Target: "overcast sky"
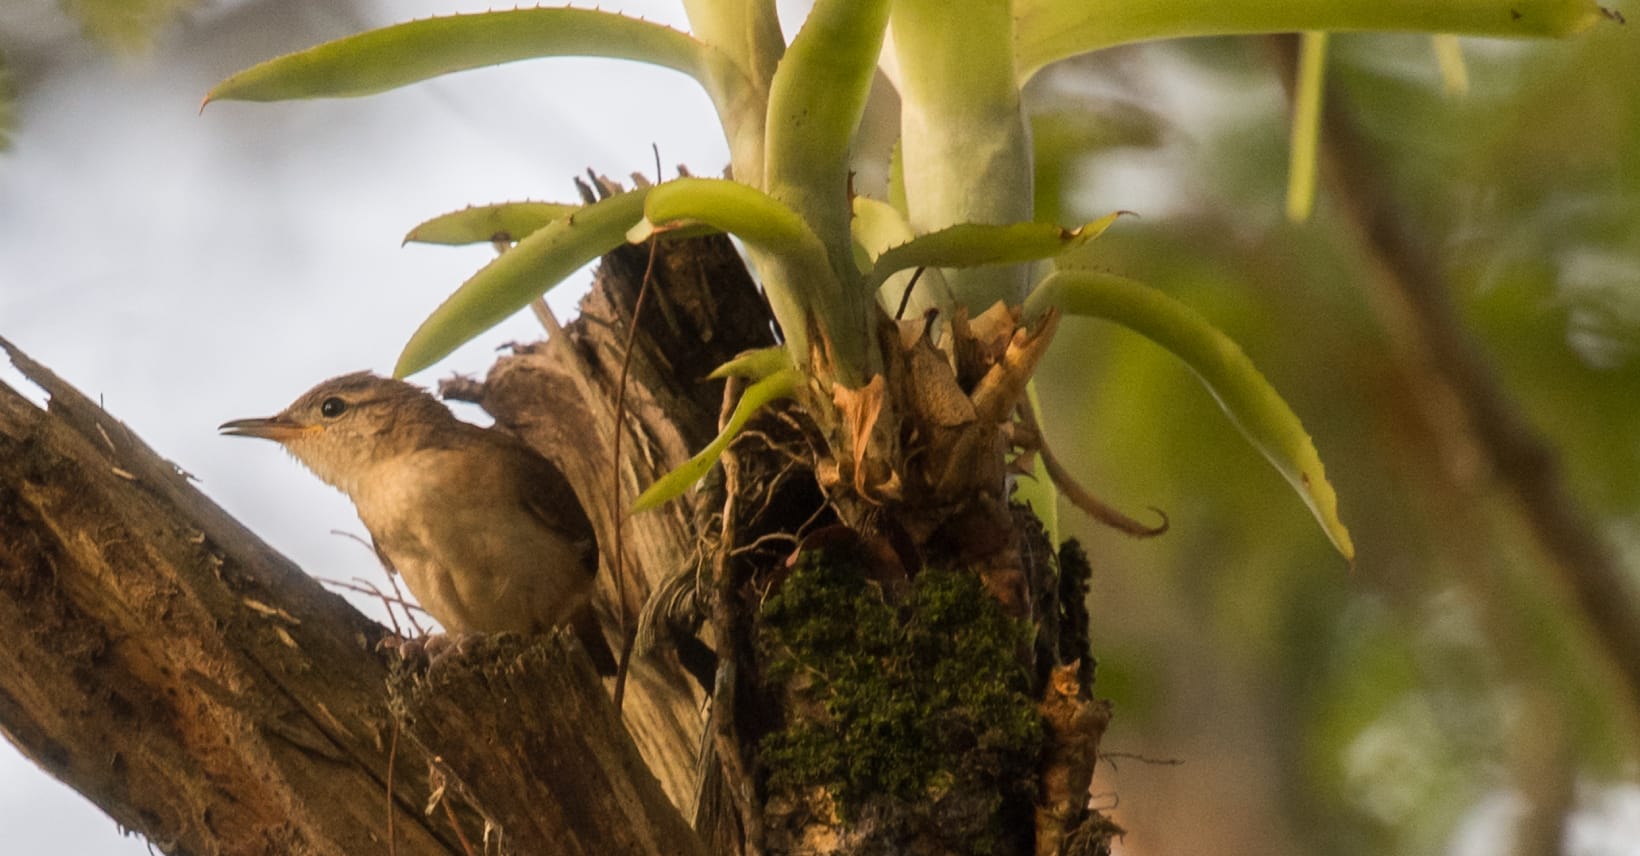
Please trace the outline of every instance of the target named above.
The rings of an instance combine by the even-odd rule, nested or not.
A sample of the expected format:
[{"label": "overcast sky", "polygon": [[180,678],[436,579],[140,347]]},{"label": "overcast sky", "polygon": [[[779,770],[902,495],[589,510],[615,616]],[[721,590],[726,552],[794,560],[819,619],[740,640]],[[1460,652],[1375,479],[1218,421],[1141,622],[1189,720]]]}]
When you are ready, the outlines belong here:
[{"label": "overcast sky", "polygon": [[[475,203],[527,198],[573,201],[571,178],[589,167],[615,177],[654,170],[650,143],[658,144],[667,168],[683,162],[699,173],[719,172],[728,158],[709,103],[690,80],[673,72],[608,61],[551,60],[467,73],[368,99],[263,105],[220,103],[198,114],[201,96],[215,81],[249,64],[361,28],[442,12],[485,8],[484,4],[451,0],[375,2],[340,11],[330,0],[214,6],[169,29],[151,57],[115,60],[66,36],[54,1],[0,15],[0,28],[21,26],[0,49],[29,61],[21,124],[12,152],[0,156],[0,333],[127,422],[156,449],[195,474],[208,494],[304,568],[333,578],[380,577],[373,555],[332,529],[364,534],[349,504],[269,443],[219,437],[215,426],[231,418],[272,414],[318,380],[362,368],[388,372],[407,336],[445,295],[492,256],[489,248],[400,247],[403,233],[424,218]],[[0,830],[8,856],[148,853],[147,846],[0,741]],[[540,328],[525,314],[412,380],[429,385],[455,371],[481,373],[506,341],[540,338]],[[682,26],[677,2],[602,3]],[[0,378],[39,399],[7,366]],[[578,294],[567,287],[553,302],[567,310]]]}]

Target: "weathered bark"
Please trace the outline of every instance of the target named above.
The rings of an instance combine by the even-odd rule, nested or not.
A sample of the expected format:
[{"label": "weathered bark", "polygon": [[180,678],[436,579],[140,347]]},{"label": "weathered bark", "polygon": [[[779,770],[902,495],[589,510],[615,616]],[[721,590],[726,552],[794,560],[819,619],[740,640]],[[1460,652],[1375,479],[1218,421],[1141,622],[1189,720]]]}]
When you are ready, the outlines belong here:
[{"label": "weathered bark", "polygon": [[385,632],[275,553],[189,485],[185,476],[104,412],[49,373],[12,350],[13,361],[52,396],[47,412],[0,384],[0,634],[9,655],[0,659],[0,727],[39,766],[74,787],[123,825],[170,853],[382,853],[392,824],[400,854],[460,852],[453,829],[420,811],[430,794],[426,761],[409,751],[393,754],[394,726],[386,706],[387,661],[375,649]]},{"label": "weathered bark", "polygon": [[[622,754],[623,732],[606,699],[590,696],[574,662],[531,650],[460,654],[462,667],[436,662],[430,674],[405,670],[393,683],[410,726],[402,729],[388,708],[391,656],[376,649],[387,633],[283,559],[186,483],[186,477],[77,392],[14,351],[17,364],[52,395],[48,412],[0,385],[0,633],[12,655],[0,660],[0,729],[43,767],[80,791],[124,825],[174,853],[386,853],[390,828],[399,854],[461,852],[486,833],[480,816],[517,826],[518,853],[600,852],[615,841],[638,853],[688,853],[693,846],[675,807],[692,805],[702,721],[698,692],[664,656],[637,661],[624,714],[648,769]],[[728,242],[718,237],[663,249],[627,385],[624,489],[630,491],[682,461],[714,432],[718,391],[696,381],[738,350],[770,341],[766,311]],[[569,341],[526,349],[497,368],[492,410],[534,442],[563,431],[544,445],[588,501],[608,557],[614,512],[597,498],[609,495],[609,437],[626,322],[648,255],[634,250],[612,256]],[[628,523],[625,616],[630,624],[651,586],[692,553],[686,512],[672,509]],[[615,594],[607,565],[599,581],[606,607]],[[423,811],[441,784],[447,809]],[[546,734],[579,735],[578,746],[542,739]],[[544,410],[506,407],[514,400],[544,402]],[[447,761],[429,782],[429,757]],[[554,785],[530,780],[551,768]],[[457,728],[450,711],[466,712]]]},{"label": "weathered bark", "polygon": [[[396,715],[419,745],[438,748],[438,764],[504,836],[502,845],[517,854],[587,854],[631,853],[703,856],[707,852],[663,793],[634,746],[589,662],[567,650],[568,638],[560,636],[549,647],[505,637],[463,643],[461,650],[438,657],[425,672],[409,672],[394,681]],[[489,700],[481,709],[473,703],[476,698]]]},{"label": "weathered bark", "polygon": [[[583,301],[581,315],[566,327],[567,337],[521,347],[497,362],[475,399],[502,424],[555,462],[583,500],[605,555],[597,597],[630,631],[650,593],[670,577],[693,572],[709,560],[688,504],[680,501],[631,518],[617,512],[616,491],[627,501],[709,442],[715,434],[722,384],[702,382],[713,369],[746,349],[773,344],[768,311],[732,245],[724,237],[658,246],[652,266],[647,248],[622,248],[604,257],[596,289]],[[694,814],[699,745],[704,726],[701,689],[685,677],[666,644],[650,655],[634,657],[623,715],[648,764],[686,815]],[[613,429],[623,364],[627,378],[623,414],[627,429],[617,462]],[[651,281],[629,355],[628,340],[632,314],[646,271]],[[624,546],[623,581],[613,572],[615,544]]]},{"label": "weathered bark", "polygon": [[[573,644],[563,640],[468,639],[428,663],[377,651],[384,633],[245,532],[101,411],[24,358],[18,361],[53,394],[49,414],[0,388],[0,634],[19,654],[0,666],[0,727],[45,767],[170,852],[386,853],[390,831],[398,854],[462,852],[497,831],[505,853],[1101,853],[1116,828],[1086,806],[1086,789],[1109,712],[1092,695],[1081,555],[1057,553],[1028,513],[1008,506],[1006,469],[1014,409],[1053,323],[1027,328],[1008,310],[953,321],[957,344],[935,345],[919,325],[883,326],[885,377],[806,413],[792,405],[763,415],[736,443],[695,497],[631,518],[621,503],[709,442],[733,397],[699,379],[741,350],[773,343],[767,309],[727,240],[714,238],[611,253],[578,319],[548,343],[516,347],[482,382],[447,383],[447,395],[476,401],[559,466],[585,504],[604,552],[597,599],[612,636],[630,632],[648,605],[658,646],[635,661],[621,718]],[[707,698],[672,653],[688,640],[670,629],[700,625],[723,661]],[[627,332],[645,276],[652,281],[635,337]]]}]

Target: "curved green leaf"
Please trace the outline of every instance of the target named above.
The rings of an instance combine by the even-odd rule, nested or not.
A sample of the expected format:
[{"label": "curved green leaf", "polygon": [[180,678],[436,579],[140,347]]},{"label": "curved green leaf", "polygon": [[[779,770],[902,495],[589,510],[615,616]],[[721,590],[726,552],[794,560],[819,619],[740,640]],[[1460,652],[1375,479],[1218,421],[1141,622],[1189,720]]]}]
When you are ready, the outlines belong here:
[{"label": "curved green leaf", "polygon": [[[852,228],[857,253],[864,256],[861,266],[862,274],[869,275],[874,262],[884,253],[898,246],[911,242],[915,237],[902,212],[889,203],[863,196],[856,196],[854,200],[854,217]],[[878,287],[878,297],[886,311],[897,314],[902,303],[910,317],[919,317],[931,309],[947,309],[956,304],[940,269],[927,269],[914,279],[914,273],[906,271],[889,275]],[[908,298],[905,292],[909,287],[916,290]]]},{"label": "curved green leaf", "polygon": [[690,459],[655,482],[636,499],[632,508],[633,514],[652,509],[681,495],[704,476],[756,412],[773,400],[791,397],[800,387],[803,381],[803,374],[795,369],[787,368],[749,386],[742,395],[725,427],[709,445]]},{"label": "curved green leaf", "polygon": [[[956,7],[947,0],[895,0],[892,21],[894,59],[899,69],[894,81],[901,97],[900,124],[901,164],[908,221],[917,233],[931,233],[962,223],[999,225],[1030,221],[1036,209],[1030,140],[1017,79],[1014,53],[1015,9],[1013,0],[969,0]],[[999,301],[1017,305],[1027,295],[1030,281],[1027,264],[961,268],[950,272],[948,284],[958,303],[975,315]]]},{"label": "curved green leaf", "polygon": [[[865,196],[856,196],[853,201],[853,219],[851,223],[851,231],[854,243],[864,251],[869,261],[873,263],[884,253],[893,248],[912,241],[915,236],[903,214],[889,203]],[[862,274],[869,273],[871,268],[870,263],[861,269]]]},{"label": "curved green leaf", "polygon": [[424,369],[469,340],[510,316],[579,268],[624,243],[627,229],[641,218],[647,187],[606,198],[538,229],[469,278],[426,319],[408,341],[394,369],[394,377],[403,377]]},{"label": "curved green leaf", "polygon": [[785,348],[777,345],[745,352],[719,366],[708,375],[708,379],[722,379],[733,377],[762,380],[784,370],[795,368],[789,354]]},{"label": "curved green leaf", "polygon": [[574,204],[525,201],[472,206],[427,220],[412,229],[404,238],[405,243],[411,242],[450,245],[485,243],[500,240],[511,242],[520,241],[543,226],[578,211],[583,206]]},{"label": "curved green leaf", "polygon": [[1048,63],[1120,44],[1167,38],[1315,31],[1403,31],[1503,37],[1558,37],[1576,34],[1602,19],[1603,12],[1594,0],[1466,0],[1462,2],[1433,2],[1429,0],[1292,0],[1250,3],[1219,0],[1173,0],[1167,3],[1136,3],[1129,0],[1015,0],[1016,30],[1016,67],[1022,84]]},{"label": "curved green leaf", "polygon": [[830,310],[842,290],[819,238],[795,211],[773,197],[743,183],[721,179],[680,178],[652,187],[645,209],[645,219],[630,230],[627,239],[636,242],[663,229],[704,225],[733,234],[745,242],[749,257],[761,278],[769,304],[786,337],[787,350],[798,360],[809,358],[810,333],[817,330],[828,336],[835,367],[842,372],[847,364],[837,355],[848,352],[848,347],[863,348],[867,338],[859,333],[870,328],[838,321],[839,314]]},{"label": "curved green leaf", "polygon": [[747,248],[795,360],[815,363],[819,373],[847,386],[863,385],[880,367],[881,355],[872,336],[875,302],[867,291],[853,287],[858,278],[850,235],[850,147],[862,116],[886,32],[890,0],[817,0],[770,77],[763,127],[766,136],[760,187],[801,219],[814,247],[796,256],[753,245]]},{"label": "curved green leaf", "polygon": [[765,103],[768,86],[786,46],[775,0],[738,0],[731,2],[716,0],[682,0],[692,33],[724,54],[727,59],[745,69],[745,76],[762,95]]},{"label": "curved green leaf", "polygon": [[1199,377],[1243,434],[1283,475],[1304,500],[1338,551],[1353,563],[1354,549],[1348,530],[1338,516],[1337,499],[1312,440],[1293,411],[1235,343],[1194,310],[1159,291],[1114,275],[1085,271],[1063,271],[1047,276],[1026,302],[1027,316],[1035,316],[1053,306],[1071,315],[1101,318],[1120,324],[1148,338],[1184,361]]},{"label": "curved green leaf", "polygon": [[849,152],[876,70],[889,15],[890,0],[817,0],[778,66],[771,81],[766,126],[765,186],[770,194],[799,213],[824,243],[840,276],[848,274],[849,250]]},{"label": "curved green leaf", "polygon": [[205,103],[217,100],[267,101],[304,98],[361,96],[385,91],[449,73],[527,59],[555,56],[594,56],[638,61],[678,70],[705,83],[712,50],[685,33],[658,24],[598,10],[567,8],[536,8],[437,17],[395,25],[350,36],[258,64],[225,79],[207,94]]},{"label": "curved green leaf", "polygon": [[1102,234],[1124,212],[1117,211],[1074,229],[1046,223],[1018,223],[1006,225],[960,224],[919,236],[908,242],[884,251],[877,257],[867,281],[873,289],[897,271],[920,267],[961,268],[985,265],[1021,263],[1049,258],[1085,244]]},{"label": "curved green leaf", "polygon": [[730,149],[731,174],[744,183],[762,188],[765,157],[765,138],[769,85],[785,46],[775,0],[682,0],[692,36],[712,48],[708,79],[704,84],[715,105]]},{"label": "curved green leaf", "polygon": [[645,204],[643,221],[635,225],[628,238],[634,243],[644,240],[662,226],[701,224],[735,235],[748,243],[782,254],[811,252],[818,247],[818,240],[796,212],[763,192],[744,184],[729,180],[686,177],[672,180],[652,188]]}]

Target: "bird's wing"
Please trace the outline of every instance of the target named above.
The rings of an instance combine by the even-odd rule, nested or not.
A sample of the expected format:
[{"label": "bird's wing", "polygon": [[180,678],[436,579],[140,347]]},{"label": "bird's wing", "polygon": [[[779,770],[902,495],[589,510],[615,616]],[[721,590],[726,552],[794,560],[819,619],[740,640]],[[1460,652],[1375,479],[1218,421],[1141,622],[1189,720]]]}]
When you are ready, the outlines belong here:
[{"label": "bird's wing", "polygon": [[597,540],[594,529],[577,496],[562,473],[554,464],[520,442],[508,437],[509,441],[517,443],[519,465],[526,468],[529,477],[523,481],[524,487],[521,499],[526,509],[544,525],[563,534],[566,538],[583,546],[583,564],[589,576],[595,574],[598,566]]}]

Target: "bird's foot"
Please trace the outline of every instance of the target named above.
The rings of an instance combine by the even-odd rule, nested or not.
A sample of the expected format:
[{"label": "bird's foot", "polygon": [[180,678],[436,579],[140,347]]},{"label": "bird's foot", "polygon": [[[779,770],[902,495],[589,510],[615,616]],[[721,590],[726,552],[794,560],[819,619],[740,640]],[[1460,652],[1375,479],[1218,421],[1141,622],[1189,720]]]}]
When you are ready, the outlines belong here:
[{"label": "bird's foot", "polygon": [[378,645],[378,649],[394,651],[401,660],[408,662],[425,661],[428,665],[450,654],[465,654],[483,638],[483,634],[464,633],[430,633],[415,637],[387,636]]}]

